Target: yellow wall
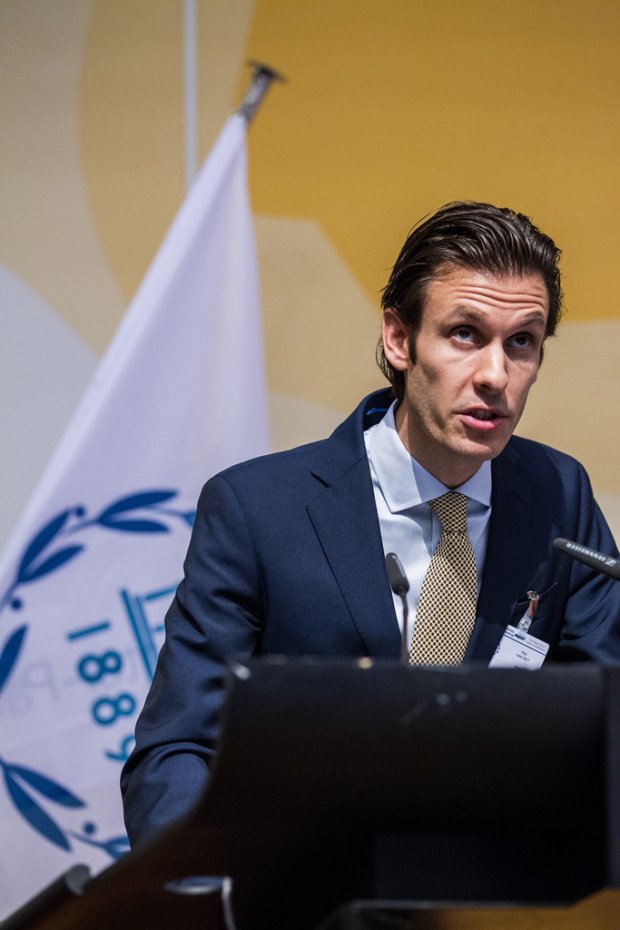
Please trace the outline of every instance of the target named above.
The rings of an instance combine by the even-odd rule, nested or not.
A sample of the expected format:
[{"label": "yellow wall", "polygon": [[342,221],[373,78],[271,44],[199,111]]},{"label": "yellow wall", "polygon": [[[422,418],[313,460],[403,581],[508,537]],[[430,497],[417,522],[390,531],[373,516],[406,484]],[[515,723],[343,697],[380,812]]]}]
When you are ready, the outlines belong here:
[{"label": "yellow wall", "polygon": [[[379,293],[405,235],[416,220],[452,198],[486,199],[525,211],[563,247],[568,315],[557,343],[550,348],[521,431],[572,452],[584,461],[615,527],[620,527],[616,349],[620,327],[616,256],[620,250],[618,160],[620,145],[620,3],[607,0],[200,0],[200,143],[203,156],[248,82],[247,58],[260,58],[283,72],[289,81],[272,89],[250,131],[251,188],[260,253],[274,448],[322,435],[368,390],[382,383],[373,363]],[[0,190],[4,221],[0,235],[3,261],[96,356],[103,351],[183,195],[181,0],[1,0],[0,5],[0,64],[5,142]],[[18,477],[6,472],[2,484],[9,489]]]}]

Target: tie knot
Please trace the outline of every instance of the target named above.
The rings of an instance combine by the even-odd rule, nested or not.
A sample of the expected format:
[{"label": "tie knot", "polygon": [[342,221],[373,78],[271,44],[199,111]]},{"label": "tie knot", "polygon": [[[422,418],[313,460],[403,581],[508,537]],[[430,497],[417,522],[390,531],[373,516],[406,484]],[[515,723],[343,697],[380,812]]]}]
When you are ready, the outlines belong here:
[{"label": "tie knot", "polygon": [[451,491],[440,497],[430,501],[430,506],[441,522],[444,533],[462,533],[467,535],[467,507],[468,497],[457,492]]}]

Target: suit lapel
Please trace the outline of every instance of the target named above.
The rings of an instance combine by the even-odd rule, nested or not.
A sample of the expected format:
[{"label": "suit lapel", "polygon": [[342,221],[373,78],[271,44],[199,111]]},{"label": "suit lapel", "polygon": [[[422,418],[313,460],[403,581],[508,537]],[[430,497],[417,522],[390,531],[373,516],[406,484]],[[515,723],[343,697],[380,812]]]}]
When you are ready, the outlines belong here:
[{"label": "suit lapel", "polygon": [[532,532],[525,515],[529,513],[531,494],[528,484],[520,476],[518,467],[519,457],[515,449],[509,444],[504,451],[492,464],[492,511],[481,590],[478,605],[476,624],[465,657],[466,661],[489,661],[511,617],[515,604],[523,592],[523,587],[527,582],[528,567],[527,563],[528,533]]},{"label": "suit lapel", "polygon": [[400,649],[400,635],[386,571],[379,524],[363,435],[365,409],[372,405],[367,402],[382,400],[387,392],[371,396],[336,432],[327,443],[313,470],[317,485],[316,492],[307,504],[307,511],[357,631],[368,654],[373,657],[397,657]]}]

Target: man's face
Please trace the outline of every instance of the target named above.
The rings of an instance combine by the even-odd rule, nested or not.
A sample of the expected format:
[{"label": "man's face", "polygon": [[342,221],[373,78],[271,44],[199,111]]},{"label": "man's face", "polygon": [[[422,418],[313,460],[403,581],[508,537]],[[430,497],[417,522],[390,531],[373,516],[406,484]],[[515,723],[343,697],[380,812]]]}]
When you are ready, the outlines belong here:
[{"label": "man's face", "polygon": [[537,376],[549,307],[547,289],[540,274],[499,277],[465,268],[446,267],[437,273],[427,287],[421,324],[415,340],[414,363],[410,360],[409,334],[396,314],[388,309],[384,315],[383,338],[386,355],[393,366],[405,374],[405,394],[396,414],[397,430],[408,451],[429,471],[449,487],[456,487],[469,478],[483,461],[496,457],[504,448],[520,419],[529,391]]}]

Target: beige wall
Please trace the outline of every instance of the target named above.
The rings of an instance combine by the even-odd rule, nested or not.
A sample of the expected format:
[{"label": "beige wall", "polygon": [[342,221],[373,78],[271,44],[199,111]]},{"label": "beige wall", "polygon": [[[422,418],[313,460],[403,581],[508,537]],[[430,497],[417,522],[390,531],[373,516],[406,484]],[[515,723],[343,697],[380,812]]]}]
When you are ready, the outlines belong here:
[{"label": "beige wall", "polygon": [[[274,448],[322,435],[368,390],[382,383],[373,362],[379,292],[406,232],[418,218],[454,197],[486,199],[526,211],[563,246],[568,315],[558,340],[551,346],[520,431],[575,453],[586,465],[617,533],[620,527],[620,480],[618,476],[617,349],[620,326],[616,257],[620,249],[618,159],[620,152],[620,4],[612,0],[309,0],[200,0],[200,147],[203,156],[247,83],[246,59],[259,58],[283,71],[289,82],[272,90],[250,131],[251,187],[260,255]],[[0,459],[2,511],[0,540],[6,535],[147,266],[183,195],[182,57],[181,0],[0,0],[0,82],[2,125],[0,313],[4,322],[0,408],[7,443]]]}]

